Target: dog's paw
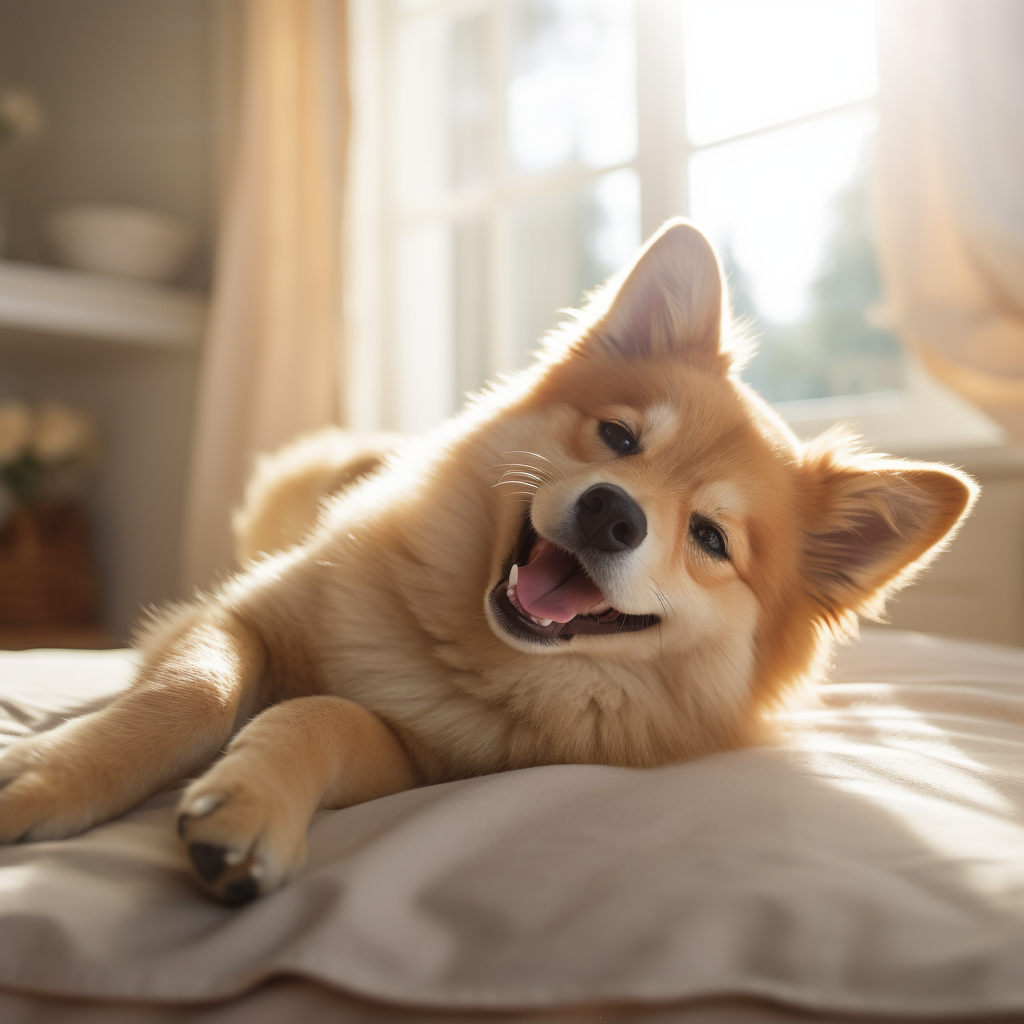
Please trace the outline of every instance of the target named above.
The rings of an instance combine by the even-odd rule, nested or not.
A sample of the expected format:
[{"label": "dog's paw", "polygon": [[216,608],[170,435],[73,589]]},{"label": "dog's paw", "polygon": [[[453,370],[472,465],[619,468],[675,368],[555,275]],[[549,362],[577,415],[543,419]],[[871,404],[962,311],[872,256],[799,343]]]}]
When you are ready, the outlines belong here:
[{"label": "dog's paw", "polygon": [[284,793],[270,790],[232,764],[233,757],[229,756],[187,788],[179,805],[178,832],[187,850],[194,873],[205,891],[219,901],[236,907],[279,888],[299,871],[305,860],[308,816],[296,815]]},{"label": "dog's paw", "polygon": [[84,775],[70,772],[61,760],[54,757],[53,744],[45,734],[18,741],[0,753],[0,844],[28,841],[58,839],[79,833],[103,818],[102,809],[93,807],[83,796]]}]

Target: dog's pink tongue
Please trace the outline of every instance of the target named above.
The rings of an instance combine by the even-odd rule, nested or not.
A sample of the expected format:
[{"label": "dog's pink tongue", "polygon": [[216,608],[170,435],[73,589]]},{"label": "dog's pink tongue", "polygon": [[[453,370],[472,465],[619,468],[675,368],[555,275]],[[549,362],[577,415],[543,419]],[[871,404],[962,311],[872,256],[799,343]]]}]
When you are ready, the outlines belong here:
[{"label": "dog's pink tongue", "polygon": [[586,574],[573,556],[541,538],[533,547],[528,564],[519,567],[516,594],[521,605],[532,615],[564,623],[603,600],[602,593]]}]

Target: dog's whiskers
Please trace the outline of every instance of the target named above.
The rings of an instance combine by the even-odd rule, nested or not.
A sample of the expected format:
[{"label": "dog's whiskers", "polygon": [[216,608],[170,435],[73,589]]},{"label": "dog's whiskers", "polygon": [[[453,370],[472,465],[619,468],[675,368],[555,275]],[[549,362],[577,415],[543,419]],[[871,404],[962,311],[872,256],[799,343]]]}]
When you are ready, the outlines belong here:
[{"label": "dog's whiskers", "polygon": [[505,468],[507,472],[525,472],[527,471],[538,479],[545,482],[554,482],[554,478],[542,467],[535,466],[531,464],[519,463],[506,463],[501,466],[497,466],[493,468]]},{"label": "dog's whiskers", "polygon": [[535,473],[519,469],[511,469],[504,472],[502,479],[506,477],[515,476],[533,479],[539,483],[548,482],[545,478]]},{"label": "dog's whiskers", "polygon": [[538,458],[546,462],[561,473],[563,479],[567,479],[567,474],[556,464],[546,457],[535,452],[525,451],[510,451],[501,453],[506,455],[515,454],[521,454],[529,456],[533,458]]},{"label": "dog's whiskers", "polygon": [[503,496],[511,502],[518,502],[524,505],[528,508],[534,503],[534,496],[527,490],[513,490],[507,493]]},{"label": "dog's whiskers", "polygon": [[646,574],[651,581],[653,590],[657,599],[667,614],[672,611],[672,606],[663,592],[650,574]]},{"label": "dog's whiskers", "polygon": [[498,482],[503,482],[508,479],[517,481],[537,487],[546,482],[544,478],[540,477],[535,474],[516,469],[510,469],[505,472]]},{"label": "dog's whiskers", "polygon": [[492,485],[491,484],[492,489],[502,486],[513,485],[517,485],[529,488],[534,491],[538,490],[539,485],[526,480],[510,479],[506,480],[504,479]]},{"label": "dog's whiskers", "polygon": [[535,492],[540,485],[529,480],[501,480],[489,486],[492,490],[496,487],[506,487],[510,485],[524,487]]},{"label": "dog's whiskers", "polygon": [[[671,611],[671,605],[664,593],[649,574],[646,574],[651,581],[654,594],[662,607],[667,616]],[[658,624],[659,646],[662,656],[664,653],[663,620],[659,620]]]},{"label": "dog's whiskers", "polygon": [[527,491],[521,490],[517,493],[537,492],[541,484],[555,482],[550,474],[540,467],[524,463],[506,463],[501,465],[489,467],[491,470],[500,469],[504,470],[499,480],[491,485],[492,489],[503,486],[515,485]]},{"label": "dog's whiskers", "polygon": [[554,482],[554,477],[543,468],[532,464],[513,462],[509,462],[500,464],[493,465],[479,471],[478,475],[489,471],[502,469],[508,472],[514,472],[518,470],[524,470],[529,471],[539,480],[543,482]]}]

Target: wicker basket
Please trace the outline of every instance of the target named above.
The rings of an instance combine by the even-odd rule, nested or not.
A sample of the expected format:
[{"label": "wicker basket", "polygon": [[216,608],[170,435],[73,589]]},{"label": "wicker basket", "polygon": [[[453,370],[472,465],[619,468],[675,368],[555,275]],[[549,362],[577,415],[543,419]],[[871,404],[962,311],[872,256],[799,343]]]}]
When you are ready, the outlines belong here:
[{"label": "wicker basket", "polygon": [[95,623],[98,612],[98,589],[89,525],[82,509],[76,505],[62,504],[29,509],[17,507],[0,530],[0,625],[66,625]]}]

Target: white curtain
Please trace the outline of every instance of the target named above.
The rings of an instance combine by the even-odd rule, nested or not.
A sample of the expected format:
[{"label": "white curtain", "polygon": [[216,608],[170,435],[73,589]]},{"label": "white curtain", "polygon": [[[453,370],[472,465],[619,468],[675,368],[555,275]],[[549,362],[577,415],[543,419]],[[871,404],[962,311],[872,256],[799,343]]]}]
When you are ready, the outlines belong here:
[{"label": "white curtain", "polygon": [[220,572],[231,568],[230,513],[239,500],[255,454],[340,418],[338,368],[342,356],[340,267],[342,195],[348,114],[345,77],[345,0],[243,0],[244,38],[238,140],[219,239],[210,324],[201,370],[185,528],[183,577],[186,589],[207,584]]},{"label": "white curtain", "polygon": [[879,5],[881,89],[877,187],[880,260],[886,285],[886,318],[932,372],[1006,426],[1011,436],[1024,441],[1024,2],[1020,0],[884,0]]}]

